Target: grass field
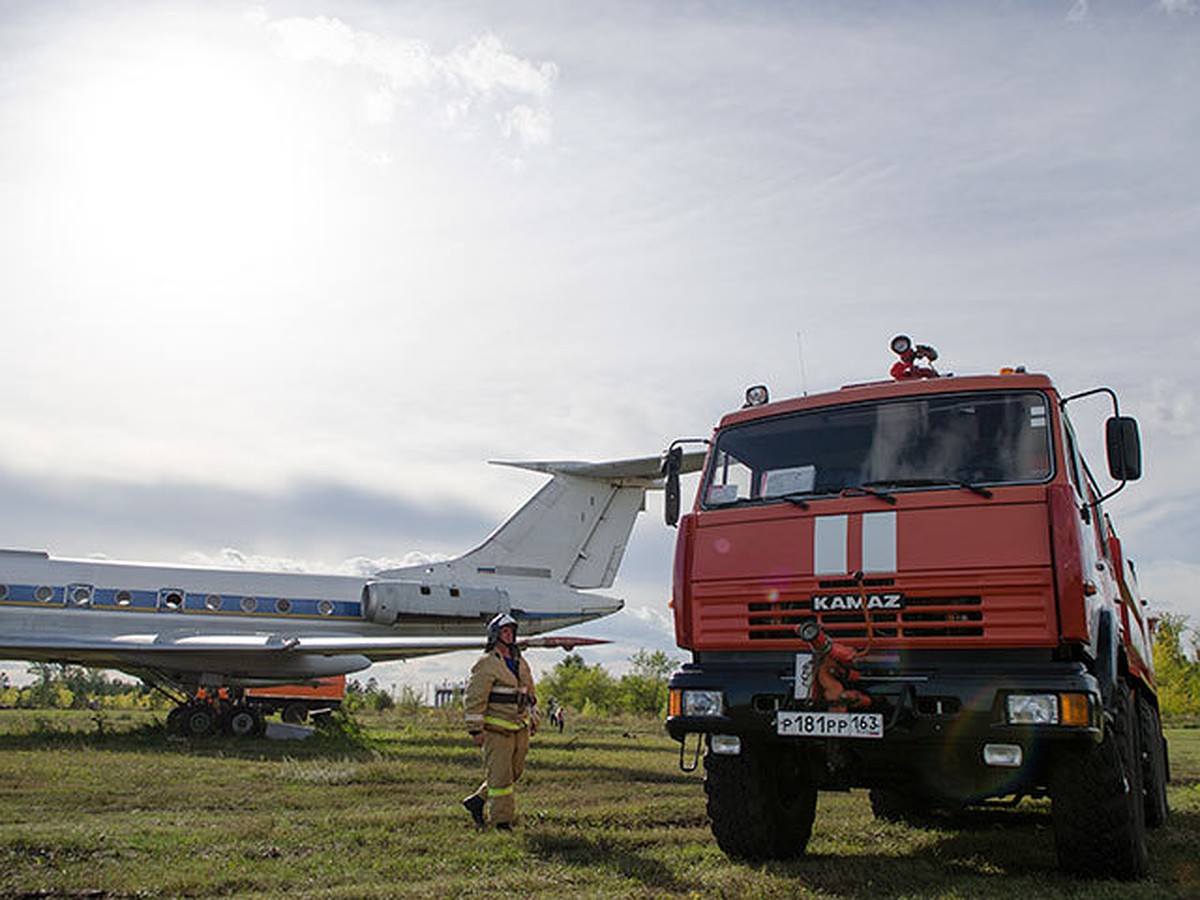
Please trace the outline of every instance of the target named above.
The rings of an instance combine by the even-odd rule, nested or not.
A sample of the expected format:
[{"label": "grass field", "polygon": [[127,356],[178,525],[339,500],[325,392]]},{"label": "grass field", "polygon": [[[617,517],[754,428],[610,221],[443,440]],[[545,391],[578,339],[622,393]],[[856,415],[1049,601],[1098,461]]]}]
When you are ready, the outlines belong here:
[{"label": "grass field", "polygon": [[466,895],[663,897],[1017,897],[1141,898],[1200,897],[1200,730],[1171,730],[1173,815],[1167,827],[1151,833],[1151,879],[1133,885],[1075,880],[1056,871],[1046,802],[1026,802],[1014,810],[980,812],[944,828],[920,829],[874,821],[864,792],[822,795],[808,856],[792,863],[749,865],[730,861],[719,852],[707,831],[700,775],[679,772],[677,747],[655,722],[572,722],[565,735],[539,733],[519,792],[520,828],[512,834],[474,831],[458,800],[479,782],[478,758],[455,719],[429,710],[414,717],[363,717],[359,731],[298,742],[172,739],[133,713],[96,720],[90,714],[0,711],[0,897],[441,897]]}]

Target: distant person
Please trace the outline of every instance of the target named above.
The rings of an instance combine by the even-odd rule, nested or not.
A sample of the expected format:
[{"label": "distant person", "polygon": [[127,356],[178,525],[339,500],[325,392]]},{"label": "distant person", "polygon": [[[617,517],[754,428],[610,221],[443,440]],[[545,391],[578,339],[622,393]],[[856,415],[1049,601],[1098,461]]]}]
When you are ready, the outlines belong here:
[{"label": "distant person", "polygon": [[556,700],[552,699],[550,703],[550,707],[549,718],[552,726],[561,734],[564,729],[565,720],[564,715],[564,708]]},{"label": "distant person", "polygon": [[[523,771],[531,736],[537,729],[536,697],[531,671],[516,645],[517,623],[509,614],[498,614],[487,625],[487,644],[484,655],[477,660],[472,669],[464,706],[465,724],[474,743],[481,748],[486,779],[474,793],[463,799],[462,804],[470,813],[476,826],[483,829],[489,820],[499,830],[511,830],[515,819],[515,784]],[[485,806],[490,804],[489,816],[485,817]]]}]

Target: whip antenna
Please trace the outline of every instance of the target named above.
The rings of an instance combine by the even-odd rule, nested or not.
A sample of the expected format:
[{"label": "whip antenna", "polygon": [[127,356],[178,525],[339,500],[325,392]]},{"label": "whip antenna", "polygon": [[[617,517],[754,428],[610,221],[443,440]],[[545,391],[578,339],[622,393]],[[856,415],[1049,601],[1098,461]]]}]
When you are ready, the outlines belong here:
[{"label": "whip antenna", "polygon": [[797,330],[796,336],[798,359],[801,381],[801,396],[807,396],[807,381],[801,332]]}]

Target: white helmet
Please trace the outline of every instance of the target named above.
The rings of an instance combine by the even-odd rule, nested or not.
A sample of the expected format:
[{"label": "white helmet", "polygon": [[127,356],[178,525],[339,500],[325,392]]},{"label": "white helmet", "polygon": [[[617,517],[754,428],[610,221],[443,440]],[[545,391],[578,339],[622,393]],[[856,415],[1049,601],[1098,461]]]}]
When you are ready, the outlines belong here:
[{"label": "white helmet", "polygon": [[487,628],[487,646],[489,650],[498,642],[501,629],[507,626],[512,626],[515,635],[518,628],[518,624],[517,620],[507,613],[499,613],[489,621]]}]

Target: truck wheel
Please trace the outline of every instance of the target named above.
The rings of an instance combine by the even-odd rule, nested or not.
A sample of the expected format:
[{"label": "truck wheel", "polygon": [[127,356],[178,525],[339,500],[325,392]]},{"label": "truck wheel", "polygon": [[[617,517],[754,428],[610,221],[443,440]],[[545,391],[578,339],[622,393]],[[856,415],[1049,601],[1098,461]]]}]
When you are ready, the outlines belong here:
[{"label": "truck wheel", "polygon": [[744,743],[740,756],[725,756],[708,753],[705,757],[707,808],[713,834],[721,850],[731,857],[750,861],[791,859],[803,855],[810,837],[815,814],[817,791],[803,771],[794,753]]},{"label": "truck wheel", "polygon": [[1139,721],[1145,813],[1145,823],[1148,828],[1158,828],[1165,824],[1169,811],[1166,786],[1168,780],[1166,747],[1157,710],[1147,699],[1139,695],[1136,702]]},{"label": "truck wheel", "polygon": [[1106,723],[1102,741],[1059,760],[1051,780],[1052,822],[1059,865],[1063,870],[1088,877],[1112,877],[1129,880],[1144,877],[1148,870],[1148,858],[1138,721],[1135,717],[1134,702],[1127,686],[1119,683],[1114,686],[1115,715],[1111,724]]},{"label": "truck wheel", "polygon": [[870,790],[869,795],[872,811],[876,819],[922,827],[928,825],[933,817],[931,804],[912,794],[895,788],[875,788]]}]

